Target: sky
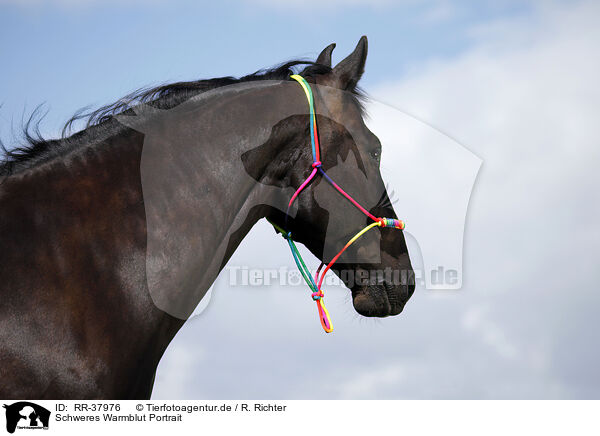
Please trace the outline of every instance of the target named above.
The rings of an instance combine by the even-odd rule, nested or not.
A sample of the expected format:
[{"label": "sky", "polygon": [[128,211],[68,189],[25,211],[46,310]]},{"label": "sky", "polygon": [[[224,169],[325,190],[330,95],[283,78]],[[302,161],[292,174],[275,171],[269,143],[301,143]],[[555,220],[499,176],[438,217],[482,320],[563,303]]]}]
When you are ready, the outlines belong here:
[{"label": "sky", "polygon": [[[7,147],[14,143],[22,118],[42,102],[48,111],[41,130],[47,136],[57,135],[63,122],[80,107],[106,104],[141,86],[186,79],[245,74],[297,57],[314,58],[328,43],[337,42],[333,62],[341,60],[365,33],[369,38],[369,55],[362,87],[372,96],[370,125],[381,138],[403,134],[378,115],[377,105],[385,104],[452,139],[482,161],[469,202],[464,233],[462,289],[444,292],[418,288],[400,316],[379,320],[362,318],[354,312],[347,290],[333,286],[325,292],[336,329],[332,335],[322,334],[311,302],[303,288],[232,286],[223,273],[197,315],[188,321],[171,344],[159,366],[153,398],[210,399],[232,398],[315,399],[409,399],[600,398],[600,355],[595,334],[600,326],[596,310],[599,304],[597,262],[600,251],[598,189],[600,66],[598,55],[600,6],[595,1],[482,2],[325,0],[304,2],[302,8],[291,2],[232,0],[205,5],[197,2],[136,1],[0,0],[0,136]],[[227,265],[266,268],[294,265],[285,243],[262,221],[248,235]],[[394,171],[403,158],[403,149],[383,144],[382,175],[400,194],[394,208],[402,216],[402,191],[412,187],[395,184]]]}]

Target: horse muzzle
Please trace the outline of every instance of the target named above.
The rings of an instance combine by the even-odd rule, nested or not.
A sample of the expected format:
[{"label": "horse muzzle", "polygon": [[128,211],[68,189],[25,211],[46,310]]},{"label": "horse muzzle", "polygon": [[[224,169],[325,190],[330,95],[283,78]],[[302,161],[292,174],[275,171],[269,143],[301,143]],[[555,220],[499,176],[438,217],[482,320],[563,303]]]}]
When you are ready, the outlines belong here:
[{"label": "horse muzzle", "polygon": [[[413,294],[415,286],[414,281],[405,283],[395,283],[383,282],[374,284],[362,285],[358,285],[351,288],[352,294],[353,305],[357,313],[366,317],[384,317],[397,315],[402,312],[406,303]],[[410,274],[404,274],[412,277],[412,269]]]}]

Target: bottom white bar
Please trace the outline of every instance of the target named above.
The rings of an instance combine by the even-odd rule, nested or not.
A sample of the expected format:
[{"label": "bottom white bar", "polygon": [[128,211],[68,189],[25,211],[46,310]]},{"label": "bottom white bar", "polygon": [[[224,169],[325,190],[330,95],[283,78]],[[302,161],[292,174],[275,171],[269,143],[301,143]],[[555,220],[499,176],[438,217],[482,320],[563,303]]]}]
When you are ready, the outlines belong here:
[{"label": "bottom white bar", "polygon": [[15,401],[3,401],[5,408],[1,414],[2,433],[12,424],[15,434],[24,435],[31,434],[31,430],[42,430],[42,435],[105,435],[109,432],[151,434],[205,434],[260,435],[315,434],[326,435],[351,434],[462,435],[505,435],[557,434],[600,435],[600,424],[597,418],[600,405],[599,401],[246,401],[45,401],[23,402]]}]

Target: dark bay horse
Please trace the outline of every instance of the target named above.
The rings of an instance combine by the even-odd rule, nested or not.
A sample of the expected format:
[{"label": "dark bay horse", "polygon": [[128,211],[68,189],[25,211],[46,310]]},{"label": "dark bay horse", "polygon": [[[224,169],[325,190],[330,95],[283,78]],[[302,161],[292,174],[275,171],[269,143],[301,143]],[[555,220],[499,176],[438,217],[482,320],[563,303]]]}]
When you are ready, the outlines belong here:
[{"label": "dark bay horse", "polygon": [[[56,141],[27,136],[28,144],[8,151],[0,169],[0,397],[27,399],[150,398],[157,364],[169,343],[254,223],[263,218],[292,230],[295,238],[322,261],[328,244],[326,230],[330,214],[342,213],[343,198],[335,197],[336,205],[327,211],[314,197],[321,184],[319,178],[303,192],[287,224],[281,199],[297,188],[312,169],[306,101],[301,89],[289,78],[296,71],[314,86],[324,170],[337,166],[341,159],[360,171],[363,182],[352,176],[343,187],[370,204],[375,216],[396,217],[379,173],[381,143],[364,125],[357,84],[364,70],[368,41],[363,37],[352,54],[331,68],[332,43],[312,62],[295,61],[241,78],[223,78],[177,83],[139,92],[88,115],[86,128]],[[333,268],[351,290],[355,309],[360,315],[382,317],[399,314],[415,289],[411,280],[399,283],[384,279],[366,282],[351,281],[342,271],[367,272],[374,270],[412,271],[402,230],[375,229],[378,259],[370,262],[346,261]],[[357,231],[357,223],[350,220],[342,226],[344,237]]]}]

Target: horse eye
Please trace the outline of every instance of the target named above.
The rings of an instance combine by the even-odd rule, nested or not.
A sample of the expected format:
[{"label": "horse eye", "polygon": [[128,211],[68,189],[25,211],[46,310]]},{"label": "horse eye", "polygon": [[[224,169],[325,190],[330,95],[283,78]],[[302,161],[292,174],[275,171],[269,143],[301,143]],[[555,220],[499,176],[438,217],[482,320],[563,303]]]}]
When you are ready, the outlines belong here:
[{"label": "horse eye", "polygon": [[378,158],[379,160],[380,153],[377,149],[376,151],[374,151],[370,153],[373,158],[377,160]]}]

